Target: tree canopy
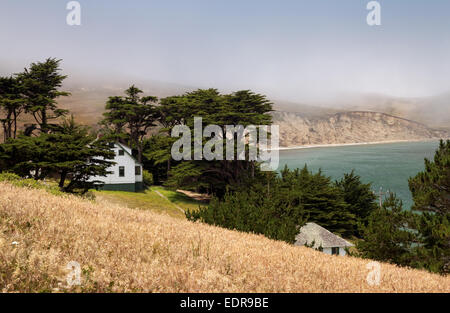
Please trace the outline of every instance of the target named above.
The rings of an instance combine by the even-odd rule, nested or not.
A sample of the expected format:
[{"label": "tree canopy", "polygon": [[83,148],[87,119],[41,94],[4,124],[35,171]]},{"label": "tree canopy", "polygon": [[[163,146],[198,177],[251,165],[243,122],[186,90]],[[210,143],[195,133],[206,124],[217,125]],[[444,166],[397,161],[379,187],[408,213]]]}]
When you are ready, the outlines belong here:
[{"label": "tree canopy", "polygon": [[238,190],[228,191],[223,199],[214,198],[209,205],[203,207],[196,211],[188,211],[186,215],[190,220],[200,220],[207,223],[240,230],[264,234],[270,238],[282,240],[293,243],[300,226],[307,221],[316,223],[335,233],[345,236],[352,236],[358,219],[351,211],[351,206],[356,204],[361,199],[347,203],[343,193],[329,177],[324,176],[321,172],[311,173],[306,166],[302,169],[290,170],[286,166],[279,176],[271,172],[261,173]]},{"label": "tree canopy", "polygon": [[155,122],[158,116],[154,104],[158,101],[157,97],[151,96],[139,96],[144,92],[132,84],[125,92],[125,97],[119,96],[110,96],[105,108],[104,118],[101,123],[107,128],[107,136],[112,140],[119,140],[138,150],[137,158],[139,162],[142,162],[143,146],[143,141],[148,131],[151,127],[156,126]]},{"label": "tree canopy", "polygon": [[434,160],[425,159],[425,169],[409,180],[409,186],[413,196],[414,204],[412,209],[421,213],[416,216],[415,228],[419,234],[419,240],[420,244],[417,248],[418,257],[414,264],[419,267],[424,267],[437,272],[446,273],[450,273],[450,140],[445,141],[441,140],[439,147],[434,156]]},{"label": "tree canopy", "polygon": [[62,96],[70,96],[69,92],[59,90],[62,86],[63,81],[68,77],[60,74],[60,60],[53,58],[49,58],[43,62],[32,63],[29,68],[25,68],[24,72],[17,74],[17,78],[20,85],[25,105],[24,108],[27,113],[31,114],[36,122],[39,126],[39,130],[44,133],[48,133],[54,124],[50,124],[50,120],[56,119],[66,115],[68,111],[58,107],[56,99]]},{"label": "tree canopy", "polygon": [[425,159],[425,169],[409,180],[409,185],[414,201],[411,211],[403,211],[401,202],[392,196],[385,201],[382,208],[373,212],[369,217],[368,224],[362,226],[362,240],[358,244],[358,249],[362,256],[387,262],[419,268],[424,268],[430,271],[446,274],[450,272],[450,148],[450,141],[441,141],[432,161]]},{"label": "tree canopy", "polygon": [[[54,173],[59,174],[59,186],[63,191],[73,193],[83,193],[101,183],[89,180],[93,176],[106,176],[108,167],[114,163],[108,160],[113,158],[114,154],[105,142],[97,141],[95,136],[89,132],[87,127],[75,124],[73,117],[58,125],[50,134],[43,133],[39,136],[33,137],[22,135],[15,139],[11,139],[0,145],[0,157],[6,165],[7,169],[23,177],[32,177],[36,179],[43,179]],[[68,185],[65,180],[69,179]]]}]

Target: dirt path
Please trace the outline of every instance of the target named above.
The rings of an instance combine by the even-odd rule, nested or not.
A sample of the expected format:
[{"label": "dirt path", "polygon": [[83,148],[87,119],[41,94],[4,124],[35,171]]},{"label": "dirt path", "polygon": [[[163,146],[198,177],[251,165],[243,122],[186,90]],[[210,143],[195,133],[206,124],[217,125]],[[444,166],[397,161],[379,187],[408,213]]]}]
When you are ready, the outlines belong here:
[{"label": "dirt path", "polygon": [[170,201],[167,197],[162,194],[157,190],[152,190],[161,197],[173,204],[174,206],[184,214],[186,212],[183,209],[176,204]]},{"label": "dirt path", "polygon": [[211,196],[207,194],[204,194],[178,189],[176,191],[185,195],[195,200],[200,201],[209,201],[211,198]]}]

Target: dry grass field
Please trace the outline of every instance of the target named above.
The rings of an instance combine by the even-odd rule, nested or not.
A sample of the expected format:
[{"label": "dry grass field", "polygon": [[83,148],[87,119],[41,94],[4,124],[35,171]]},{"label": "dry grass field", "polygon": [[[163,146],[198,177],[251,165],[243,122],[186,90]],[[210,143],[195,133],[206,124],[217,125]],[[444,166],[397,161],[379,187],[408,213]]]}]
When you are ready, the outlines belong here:
[{"label": "dry grass field", "polygon": [[[450,277],[443,277],[422,271],[402,268],[381,263],[381,280],[379,285],[371,286],[365,281],[369,271],[366,267],[368,260],[347,257],[329,256],[308,248],[292,246],[256,235],[243,233],[195,223],[146,210],[137,210],[106,202],[83,200],[77,197],[52,195],[43,190],[16,187],[3,181],[0,185],[0,291],[7,292],[239,292],[450,292]],[[81,267],[81,285],[68,288],[66,278],[68,271],[65,266],[71,261],[77,261]]]}]

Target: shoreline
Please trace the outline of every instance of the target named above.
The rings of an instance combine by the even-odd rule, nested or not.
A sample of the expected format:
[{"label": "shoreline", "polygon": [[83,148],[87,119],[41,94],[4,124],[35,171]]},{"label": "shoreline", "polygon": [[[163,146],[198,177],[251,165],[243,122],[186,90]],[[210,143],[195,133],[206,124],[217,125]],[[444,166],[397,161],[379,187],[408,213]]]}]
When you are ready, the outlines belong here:
[{"label": "shoreline", "polygon": [[438,137],[433,139],[429,138],[429,139],[406,140],[399,140],[377,141],[370,142],[348,143],[326,144],[313,144],[300,146],[280,147],[277,149],[268,149],[271,150],[276,150],[280,151],[287,150],[308,149],[315,148],[324,148],[337,147],[350,146],[371,145],[384,144],[397,143],[422,142],[439,141]]}]

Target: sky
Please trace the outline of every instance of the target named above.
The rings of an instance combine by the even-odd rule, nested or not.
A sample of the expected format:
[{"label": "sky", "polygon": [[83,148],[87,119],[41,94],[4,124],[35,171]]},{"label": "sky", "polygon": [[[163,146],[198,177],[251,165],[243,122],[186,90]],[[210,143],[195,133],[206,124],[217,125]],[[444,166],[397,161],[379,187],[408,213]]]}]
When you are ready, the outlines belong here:
[{"label": "sky", "polygon": [[0,0],[0,75],[6,75],[21,70],[30,63],[52,57],[63,59],[62,67],[72,82],[88,83],[93,81],[107,84],[113,81],[147,82],[158,81],[202,88],[214,87],[224,91],[251,89],[275,98],[294,101],[311,102],[332,98],[341,93],[373,93],[401,97],[426,97],[450,91],[450,0],[381,0],[381,26],[369,26],[366,21],[368,0],[163,0],[159,1],[139,0],[81,0],[81,26],[69,26],[66,22],[68,0]]}]

